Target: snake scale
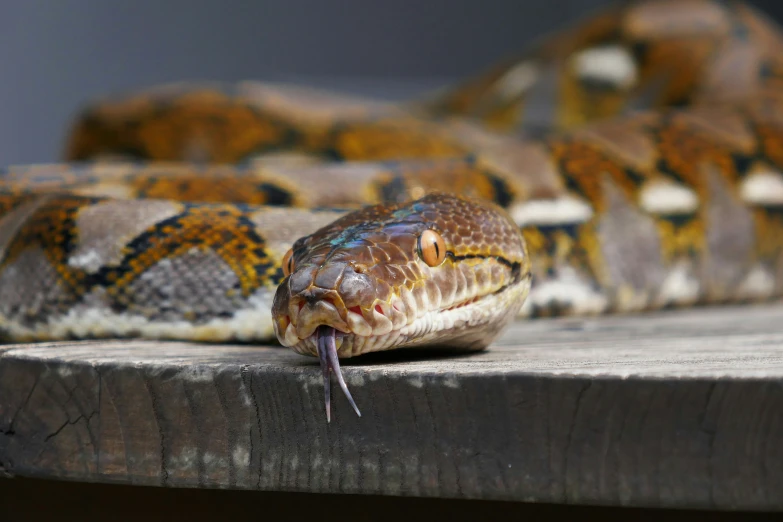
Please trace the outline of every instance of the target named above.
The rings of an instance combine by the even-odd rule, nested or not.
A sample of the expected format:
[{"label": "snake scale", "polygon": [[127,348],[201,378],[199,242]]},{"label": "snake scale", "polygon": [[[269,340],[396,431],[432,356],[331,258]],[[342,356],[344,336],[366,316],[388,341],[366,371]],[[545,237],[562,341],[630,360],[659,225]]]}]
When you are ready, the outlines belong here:
[{"label": "snake scale", "polygon": [[409,103],[389,103],[280,84],[175,84],[94,102],[85,108],[70,132],[64,164],[8,167],[0,174],[0,332],[7,341],[131,337],[279,343],[322,360],[328,414],[330,372],[335,376],[358,413],[340,373],[339,359],[377,350],[432,345],[473,350],[485,348],[513,317],[638,311],[703,304],[770,300],[783,294],[783,35],[771,21],[742,2],[699,0],[629,1],[601,12],[462,83]]}]

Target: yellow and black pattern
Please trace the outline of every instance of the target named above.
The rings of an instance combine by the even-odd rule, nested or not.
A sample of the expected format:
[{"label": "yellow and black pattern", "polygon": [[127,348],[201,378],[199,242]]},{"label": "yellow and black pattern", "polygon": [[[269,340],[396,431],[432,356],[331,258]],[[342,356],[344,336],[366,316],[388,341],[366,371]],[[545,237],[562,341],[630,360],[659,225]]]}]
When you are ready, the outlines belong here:
[{"label": "yellow and black pattern", "polygon": [[716,0],[643,1],[622,2],[576,25],[550,36],[533,49],[494,67],[487,72],[415,106],[427,114],[446,115],[456,114],[478,119],[495,128],[507,130],[572,129],[593,121],[635,110],[746,100],[764,91],[779,91],[783,77],[783,56],[780,52],[783,41],[777,26],[745,2]]},{"label": "yellow and black pattern", "polygon": [[[628,310],[662,306],[769,298],[781,291],[781,258],[783,251],[779,225],[783,202],[783,176],[780,170],[777,141],[783,134],[783,120],[769,113],[761,115],[737,106],[695,111],[679,110],[654,115],[644,114],[615,120],[611,126],[624,125],[626,143],[637,145],[621,151],[607,138],[612,135],[599,125],[544,140],[561,177],[564,193],[591,211],[569,220],[565,214],[561,223],[527,226],[524,230],[534,261],[533,269],[538,281],[563,281],[563,269],[580,282],[576,285],[595,298],[589,311]],[[570,311],[574,303],[562,295],[536,304],[536,285],[531,293],[532,314]],[[742,133],[730,132],[741,127]]]},{"label": "yellow and black pattern", "polygon": [[[375,107],[373,103],[356,100],[347,108],[325,119],[320,115],[312,116],[280,99],[285,93],[272,86],[256,83],[252,89],[228,86],[210,87],[195,85],[158,89],[98,104],[85,110],[72,130],[65,154],[67,160],[79,161],[97,158],[224,163],[237,163],[275,152],[304,153],[321,160],[373,160],[461,156],[468,152],[461,144],[449,138],[442,127],[433,122],[401,111]],[[313,103],[322,95],[308,92],[294,100],[304,104]]]},{"label": "yellow and black pattern", "polygon": [[[122,220],[132,217],[127,207],[104,198],[87,198],[76,196],[53,196],[47,198],[25,220],[7,246],[0,270],[0,286],[13,284],[9,280],[33,251],[41,254],[41,260],[57,277],[56,292],[58,297],[45,308],[40,307],[40,296],[24,292],[4,292],[3,316],[22,318],[32,332],[52,319],[54,305],[58,314],[64,315],[76,305],[91,300],[93,308],[100,306],[117,315],[128,314],[137,315],[153,322],[182,320],[195,324],[206,322],[215,317],[229,317],[247,306],[247,301],[260,290],[274,289],[282,277],[279,260],[269,252],[253,221],[254,207],[226,204],[172,204],[153,225],[145,227],[121,224]],[[83,224],[90,214],[116,223],[102,231]]]},{"label": "yellow and black pattern", "polygon": [[92,279],[92,283],[107,286],[109,295],[120,297],[130,285],[162,260],[180,257],[195,250],[213,251],[238,277],[236,286],[226,291],[228,295],[235,294],[246,297],[263,285],[274,285],[281,275],[279,264],[264,250],[264,239],[257,233],[246,209],[235,205],[219,205],[185,204],[181,213],[157,223],[136,237],[123,248],[124,257],[117,267],[105,267]]}]

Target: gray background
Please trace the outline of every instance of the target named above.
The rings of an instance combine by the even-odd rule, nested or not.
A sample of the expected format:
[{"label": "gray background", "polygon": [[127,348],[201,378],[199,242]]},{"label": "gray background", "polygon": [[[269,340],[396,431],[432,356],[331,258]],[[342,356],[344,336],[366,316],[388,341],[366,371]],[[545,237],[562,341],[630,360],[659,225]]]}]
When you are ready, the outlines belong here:
[{"label": "gray background", "polygon": [[[79,106],[95,95],[184,79],[237,80],[245,79],[292,80],[401,98],[470,74],[543,34],[575,20],[608,2],[604,0],[551,0],[546,2],[517,0],[232,0],[0,0],[0,164],[57,161],[67,124]],[[783,1],[759,0],[752,2],[780,21],[783,17]]]}]

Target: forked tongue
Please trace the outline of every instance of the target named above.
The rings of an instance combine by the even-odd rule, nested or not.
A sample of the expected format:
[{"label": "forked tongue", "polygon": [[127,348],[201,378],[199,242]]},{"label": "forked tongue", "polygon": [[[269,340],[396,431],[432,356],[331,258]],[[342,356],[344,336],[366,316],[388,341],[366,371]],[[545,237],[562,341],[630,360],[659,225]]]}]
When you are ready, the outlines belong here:
[{"label": "forked tongue", "polygon": [[330,422],[330,373],[334,372],[341,388],[346,397],[358,416],[362,416],[352,397],[341,373],[335,340],[336,332],[334,328],[329,326],[321,325],[316,330],[316,341],[323,377],[327,422]]}]

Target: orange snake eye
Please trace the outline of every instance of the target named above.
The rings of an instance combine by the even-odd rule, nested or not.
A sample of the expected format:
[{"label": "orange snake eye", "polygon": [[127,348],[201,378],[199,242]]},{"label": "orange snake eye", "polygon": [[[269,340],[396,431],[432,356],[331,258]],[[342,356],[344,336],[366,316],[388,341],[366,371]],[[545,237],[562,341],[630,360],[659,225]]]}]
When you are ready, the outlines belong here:
[{"label": "orange snake eye", "polygon": [[282,260],[282,268],[284,276],[287,277],[293,272],[294,268],[293,249],[289,249],[284,256]]},{"label": "orange snake eye", "polygon": [[445,260],[446,254],[446,248],[445,241],[439,233],[433,230],[425,230],[420,236],[418,242],[418,248],[420,256],[428,266],[433,267],[440,265]]}]

